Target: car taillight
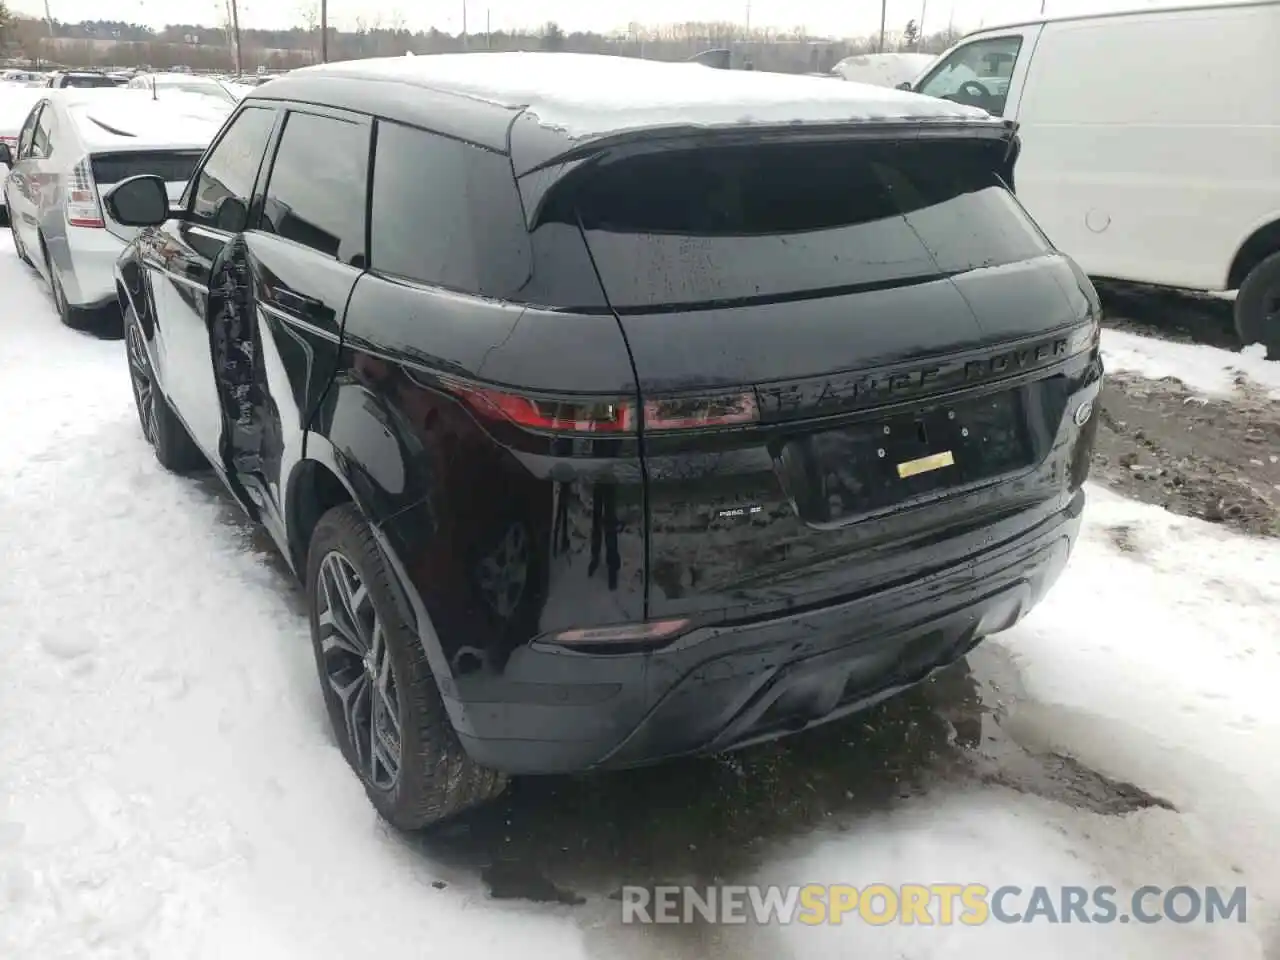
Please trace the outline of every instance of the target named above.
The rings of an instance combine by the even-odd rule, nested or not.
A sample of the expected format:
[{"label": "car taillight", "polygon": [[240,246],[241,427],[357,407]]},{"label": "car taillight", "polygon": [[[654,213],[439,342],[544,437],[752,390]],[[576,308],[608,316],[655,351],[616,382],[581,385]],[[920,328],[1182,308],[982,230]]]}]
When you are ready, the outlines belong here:
[{"label": "car taillight", "polygon": [[89,158],[86,157],[76,164],[69,178],[68,184],[66,208],[66,219],[70,226],[86,228],[104,228],[105,226],[95,184],[92,175]]},{"label": "car taillight", "polygon": [[637,433],[642,423],[645,432],[664,432],[746,424],[758,421],[758,407],[753,391],[722,395],[664,399],[646,402],[640,419],[635,401],[615,398],[554,400],[542,399],[444,380],[446,389],[458,396],[479,416],[492,420],[504,420],[522,428],[542,432],[574,434],[586,433],[619,435]]}]

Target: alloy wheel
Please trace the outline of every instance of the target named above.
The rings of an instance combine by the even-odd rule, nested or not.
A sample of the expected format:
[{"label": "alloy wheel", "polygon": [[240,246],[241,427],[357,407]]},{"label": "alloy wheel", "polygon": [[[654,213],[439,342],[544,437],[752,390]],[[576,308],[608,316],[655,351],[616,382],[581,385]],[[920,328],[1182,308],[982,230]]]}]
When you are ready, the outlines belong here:
[{"label": "alloy wheel", "polygon": [[350,561],[338,551],[331,551],[321,560],[315,592],[324,677],[341,708],[352,763],[365,781],[377,789],[390,790],[398,780],[401,762],[401,718],[397,683],[383,627],[368,589]]},{"label": "alloy wheel", "polygon": [[136,319],[126,323],[126,347],[131,383],[141,425],[145,439],[149,442],[153,442],[156,434],[154,400],[153,396],[154,384],[151,369],[140,329]]}]

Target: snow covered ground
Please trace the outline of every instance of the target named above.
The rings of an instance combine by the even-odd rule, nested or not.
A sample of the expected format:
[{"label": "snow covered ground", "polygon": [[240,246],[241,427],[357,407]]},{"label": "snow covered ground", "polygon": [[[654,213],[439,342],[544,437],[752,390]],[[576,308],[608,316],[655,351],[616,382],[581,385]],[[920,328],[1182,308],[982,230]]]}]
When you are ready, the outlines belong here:
[{"label": "snow covered ground", "polygon": [[[1280,548],[1094,490],[1085,535],[1062,582],[1028,620],[978,651],[1011,664],[1004,725],[1019,747],[1068,755],[1108,777],[1134,784],[1172,804],[1111,815],[974,779],[934,784],[922,794],[847,818],[836,828],[764,844],[763,862],[725,882],[981,882],[987,884],[1248,885],[1248,924],[934,927],[623,927],[611,886],[579,890],[588,902],[573,907],[491,899],[478,874],[386,829],[375,817],[326,729],[298,593],[211,486],[165,474],[140,437],[119,342],[101,341],[59,327],[43,284],[17,260],[7,240],[0,240],[0,458],[0,613],[0,958],[7,960],[277,960],[345,958],[719,958],[978,957],[1280,958],[1280,583]],[[1223,369],[1205,347],[1176,351],[1108,333],[1107,351],[1160,366],[1157,375]]]}]

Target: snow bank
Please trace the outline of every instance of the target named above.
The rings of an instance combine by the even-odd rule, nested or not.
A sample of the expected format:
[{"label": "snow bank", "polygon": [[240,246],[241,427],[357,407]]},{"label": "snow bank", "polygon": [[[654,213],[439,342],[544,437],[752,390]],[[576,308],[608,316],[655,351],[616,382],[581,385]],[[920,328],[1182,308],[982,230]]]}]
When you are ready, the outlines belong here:
[{"label": "snow bank", "polygon": [[1280,398],[1280,362],[1267,361],[1262,345],[1252,345],[1237,353],[1206,345],[1182,343],[1142,336],[1124,331],[1104,329],[1102,336],[1102,347],[1105,364],[1108,371],[1126,371],[1151,379],[1175,377],[1192,389],[1211,396],[1224,397],[1236,393],[1236,379],[1242,376],[1268,391],[1272,397]]}]

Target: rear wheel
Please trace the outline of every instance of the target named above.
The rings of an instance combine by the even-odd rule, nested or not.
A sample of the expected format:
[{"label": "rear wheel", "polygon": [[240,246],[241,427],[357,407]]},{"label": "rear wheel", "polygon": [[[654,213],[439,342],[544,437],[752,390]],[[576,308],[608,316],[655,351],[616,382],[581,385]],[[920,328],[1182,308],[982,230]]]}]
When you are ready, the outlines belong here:
[{"label": "rear wheel", "polygon": [[1280,360],[1280,251],[1264,259],[1249,272],[1238,291],[1235,306],[1235,322],[1237,331],[1243,344],[1262,343],[1267,349],[1267,357],[1271,360]]},{"label": "rear wheel", "polygon": [[58,268],[50,256],[46,245],[42,238],[41,243],[42,251],[49,275],[49,280],[55,306],[62,323],[72,329],[80,331],[86,330],[92,325],[93,317],[92,312],[69,304]]},{"label": "rear wheel", "polygon": [[143,331],[131,306],[123,309],[124,321],[124,334],[131,384],[143,434],[154,450],[158,461],[168,470],[182,475],[204,467],[206,460],[175,413],[156,382],[146,349]]},{"label": "rear wheel", "polygon": [[451,724],[421,644],[394,600],[391,571],[365,520],[353,505],[342,505],[327,512],[317,524],[309,549],[306,584],[315,659],[331,723],[346,760],[361,780],[373,805],[384,818],[401,829],[416,829],[457,814],[499,795],[507,781],[502,775],[477,765],[465,752]]}]

